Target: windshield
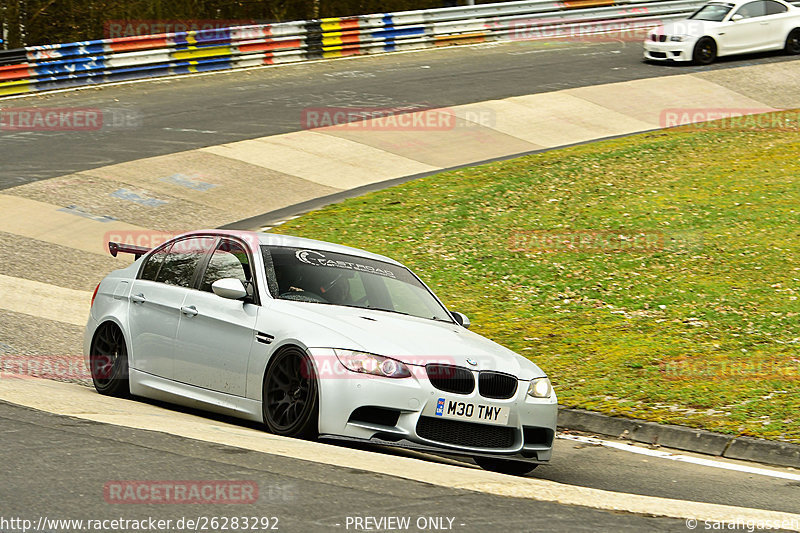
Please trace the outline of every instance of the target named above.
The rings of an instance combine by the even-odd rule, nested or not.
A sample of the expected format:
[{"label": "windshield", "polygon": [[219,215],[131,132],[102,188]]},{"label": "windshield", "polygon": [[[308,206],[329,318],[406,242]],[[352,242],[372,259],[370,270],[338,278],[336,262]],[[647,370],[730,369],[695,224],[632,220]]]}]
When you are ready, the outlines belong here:
[{"label": "windshield", "polygon": [[708,4],[702,7],[688,18],[690,19],[708,21],[721,22],[732,8],[732,4]]},{"label": "windshield", "polygon": [[353,307],[384,311],[440,321],[453,322],[448,313],[424,285],[408,270],[401,266],[356,256],[302,248],[261,246],[271,293],[277,299]]}]

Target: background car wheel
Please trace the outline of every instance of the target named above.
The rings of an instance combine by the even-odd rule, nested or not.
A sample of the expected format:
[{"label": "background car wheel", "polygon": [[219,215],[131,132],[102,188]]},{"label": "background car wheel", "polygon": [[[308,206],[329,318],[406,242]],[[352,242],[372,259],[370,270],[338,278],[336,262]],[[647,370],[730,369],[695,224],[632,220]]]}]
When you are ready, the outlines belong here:
[{"label": "background car wheel", "polygon": [[787,38],[785,46],[785,53],[792,55],[800,55],[800,28],[796,28],[790,32]]},{"label": "background car wheel", "polygon": [[486,470],[505,474],[521,476],[529,473],[536,468],[538,464],[512,460],[500,459],[479,456],[475,456],[474,459],[479,466]]},{"label": "background car wheel", "polygon": [[122,332],[117,325],[109,322],[100,326],[95,334],[90,351],[90,369],[94,386],[99,393],[111,396],[126,396],[130,394],[128,375],[128,363],[126,343]]},{"label": "background car wheel", "polygon": [[262,406],[264,421],[268,429],[275,434],[308,439],[312,439],[318,437],[318,380],[311,360],[303,350],[294,347],[283,350],[272,357],[266,372],[263,385]]},{"label": "background car wheel", "polygon": [[694,48],[693,53],[693,63],[700,65],[707,65],[711,63],[716,59],[717,49],[715,41],[708,37],[704,37],[699,39]]}]

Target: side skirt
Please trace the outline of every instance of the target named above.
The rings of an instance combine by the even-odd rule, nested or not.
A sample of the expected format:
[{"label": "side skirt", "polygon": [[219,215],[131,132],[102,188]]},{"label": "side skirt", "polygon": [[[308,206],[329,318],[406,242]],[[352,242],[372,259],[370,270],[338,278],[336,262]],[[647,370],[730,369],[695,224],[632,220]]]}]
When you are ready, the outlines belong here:
[{"label": "side skirt", "polygon": [[246,398],[209,390],[156,376],[134,369],[130,369],[130,384],[131,394],[188,407],[258,422],[263,422],[261,402]]}]

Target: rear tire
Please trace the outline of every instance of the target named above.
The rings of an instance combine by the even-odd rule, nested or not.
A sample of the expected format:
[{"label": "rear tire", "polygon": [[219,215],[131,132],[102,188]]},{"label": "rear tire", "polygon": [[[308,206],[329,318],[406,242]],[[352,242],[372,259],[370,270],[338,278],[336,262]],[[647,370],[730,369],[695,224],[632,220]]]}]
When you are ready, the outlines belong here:
[{"label": "rear tire", "polygon": [[800,55],[800,28],[794,28],[789,34],[786,41],[785,48],[785,53],[792,55]]},{"label": "rear tire", "polygon": [[310,357],[298,347],[289,347],[273,355],[266,371],[262,391],[262,409],[264,422],[270,432],[284,436],[308,439],[315,439],[319,433],[319,400],[317,375]]},{"label": "rear tire", "polygon": [[123,333],[117,325],[110,321],[101,325],[96,332],[91,346],[89,363],[94,386],[98,393],[110,396],[123,397],[131,395],[128,376],[128,366],[127,349]]},{"label": "rear tire", "polygon": [[693,52],[693,63],[697,65],[707,65],[713,63],[717,55],[717,46],[714,40],[709,37],[701,37],[695,45]]},{"label": "rear tire", "polygon": [[476,456],[472,459],[482,468],[486,470],[510,475],[521,476],[528,474],[536,468],[538,464],[521,461],[493,458],[480,456]]}]

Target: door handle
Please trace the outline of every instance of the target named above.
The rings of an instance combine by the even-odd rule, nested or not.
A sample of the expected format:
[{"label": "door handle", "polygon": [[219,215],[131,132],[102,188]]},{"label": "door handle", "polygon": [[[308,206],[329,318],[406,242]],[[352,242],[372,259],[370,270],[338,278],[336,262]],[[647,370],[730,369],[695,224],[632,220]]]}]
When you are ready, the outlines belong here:
[{"label": "door handle", "polygon": [[196,307],[192,305],[193,306],[183,306],[181,307],[181,311],[184,315],[192,317],[197,315],[198,311]]},{"label": "door handle", "polygon": [[131,301],[134,303],[144,303],[146,300],[145,296],[142,292],[138,294],[134,295],[131,296]]}]

